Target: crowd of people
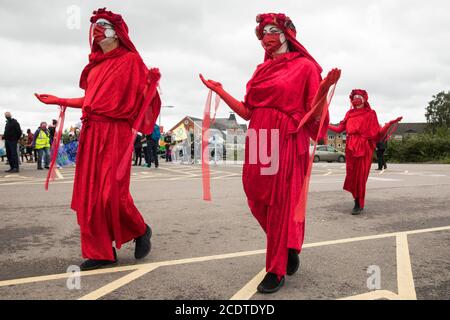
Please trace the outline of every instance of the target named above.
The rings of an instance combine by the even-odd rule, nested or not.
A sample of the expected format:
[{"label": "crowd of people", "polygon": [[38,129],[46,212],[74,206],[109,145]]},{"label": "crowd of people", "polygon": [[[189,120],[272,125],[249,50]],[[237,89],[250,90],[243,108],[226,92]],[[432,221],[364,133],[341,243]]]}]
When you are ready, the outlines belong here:
[{"label": "crowd of people", "polygon": [[[6,170],[7,173],[19,173],[21,163],[37,163],[37,170],[50,169],[50,156],[56,132],[57,120],[52,120],[51,125],[44,121],[40,123],[39,127],[33,132],[31,129],[27,129],[26,133],[23,133],[19,122],[13,118],[11,112],[6,112],[5,115],[6,120],[5,129],[3,137],[7,159],[10,169]],[[57,162],[57,166],[60,167],[69,163],[75,163],[76,150],[76,146],[79,135],[79,130],[73,130],[69,135],[69,139],[58,152]],[[4,156],[2,154],[2,162]]]},{"label": "crowd of people", "polygon": [[[57,126],[57,120],[52,120],[51,126],[46,122],[41,122],[39,126],[34,132],[29,128],[24,134],[19,123],[9,112],[5,112],[6,123],[3,138],[5,146],[5,154],[0,154],[3,162],[6,156],[10,169],[6,170],[7,173],[17,173],[20,171],[19,166],[23,163],[37,163],[37,170],[50,169],[50,157]],[[149,168],[154,164],[155,168],[159,168],[160,140],[162,141],[164,158],[166,162],[172,162],[172,138],[170,134],[165,135],[161,138],[160,127],[155,124],[154,130],[150,135],[137,134],[134,145],[134,154],[133,158],[134,166],[145,166]],[[60,167],[75,163],[78,143],[80,134],[80,128],[72,128],[65,138],[62,139],[57,158],[56,165]]]}]

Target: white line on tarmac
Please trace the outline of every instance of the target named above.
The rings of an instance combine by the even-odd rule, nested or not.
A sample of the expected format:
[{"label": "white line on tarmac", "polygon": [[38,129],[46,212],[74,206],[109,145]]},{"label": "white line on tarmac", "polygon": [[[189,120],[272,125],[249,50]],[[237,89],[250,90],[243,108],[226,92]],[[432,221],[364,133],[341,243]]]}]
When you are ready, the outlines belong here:
[{"label": "white line on tarmac", "polygon": [[401,181],[403,180],[397,179],[382,178],[370,177],[369,178],[370,180],[379,181],[388,182],[392,182]]},{"label": "white line on tarmac", "polygon": [[266,274],[266,270],[265,268],[260,272],[249,282],[240,290],[232,297],[231,296],[230,300],[249,300],[257,292],[257,288],[258,284],[262,281]]},{"label": "white line on tarmac", "polygon": [[59,169],[55,169],[55,172],[59,180],[60,179],[64,179],[64,177],[61,173]]}]

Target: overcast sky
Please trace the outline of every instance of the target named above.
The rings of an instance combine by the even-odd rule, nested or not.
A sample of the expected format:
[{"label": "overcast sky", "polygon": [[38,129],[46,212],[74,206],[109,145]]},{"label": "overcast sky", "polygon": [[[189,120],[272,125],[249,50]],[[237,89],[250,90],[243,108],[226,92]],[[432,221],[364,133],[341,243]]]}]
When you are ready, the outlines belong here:
[{"label": "overcast sky", "polygon": [[[84,95],[78,84],[81,71],[87,62],[89,50],[88,37],[89,19],[93,10],[99,7],[105,7],[122,15],[129,26],[132,39],[148,66],[159,67],[162,73],[161,85],[163,105],[175,105],[174,109],[163,108],[162,123],[167,129],[186,115],[201,117],[207,91],[198,79],[198,73],[202,72],[209,78],[222,82],[225,88],[238,99],[243,99],[246,85],[256,66],[263,61],[263,50],[254,33],[256,14],[266,12],[283,12],[291,17],[297,28],[299,40],[325,69],[324,74],[333,67],[340,67],[343,71],[330,112],[332,122],[340,121],[349,107],[348,95],[352,88],[365,88],[369,93],[369,100],[382,123],[403,114],[406,122],[425,122],[425,108],[433,95],[443,90],[450,90],[450,1],[446,0],[315,0],[190,0],[102,1],[50,0],[46,1],[0,0],[0,112],[11,111],[24,130],[37,128],[40,121],[50,121],[57,116],[57,107],[41,105],[33,96],[34,92],[55,94],[61,97],[78,97]],[[80,119],[80,112],[70,108],[66,116],[68,124],[74,124]],[[230,110],[222,103],[218,116],[227,117]],[[79,8],[80,17],[78,29],[76,15]],[[2,119],[0,126],[1,133],[5,124]]]}]

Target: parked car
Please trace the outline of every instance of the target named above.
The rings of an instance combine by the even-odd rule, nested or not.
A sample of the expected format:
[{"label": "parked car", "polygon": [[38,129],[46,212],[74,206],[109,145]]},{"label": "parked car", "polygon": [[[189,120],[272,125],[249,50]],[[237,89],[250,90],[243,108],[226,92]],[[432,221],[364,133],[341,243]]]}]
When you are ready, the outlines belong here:
[{"label": "parked car", "polygon": [[338,150],[330,146],[322,145],[318,145],[316,151],[314,158],[314,162],[318,162],[323,161],[332,162],[336,161],[340,163],[345,163],[345,153]]}]

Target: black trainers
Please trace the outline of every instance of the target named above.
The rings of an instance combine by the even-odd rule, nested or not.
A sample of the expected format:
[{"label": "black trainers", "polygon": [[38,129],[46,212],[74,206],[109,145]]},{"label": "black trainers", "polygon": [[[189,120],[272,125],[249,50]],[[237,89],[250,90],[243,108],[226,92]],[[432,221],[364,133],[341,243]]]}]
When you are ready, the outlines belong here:
[{"label": "black trainers", "polygon": [[87,260],[80,265],[80,270],[82,271],[86,271],[98,269],[105,266],[112,265],[116,263],[117,263],[117,255],[115,249],[113,248],[114,257],[115,259],[114,261],[106,260],[90,260],[92,259]]},{"label": "black trainers", "polygon": [[150,241],[152,234],[152,229],[147,224],[147,228],[146,231],[143,235],[139,237],[134,240],[136,244],[135,247],[135,259],[142,259],[144,258],[150,253],[151,249],[151,241]]},{"label": "black trainers", "polygon": [[287,274],[288,276],[292,276],[293,275],[298,271],[300,264],[299,254],[298,254],[296,250],[292,249],[289,249],[288,254]]},{"label": "black trainers", "polygon": [[285,277],[283,276],[279,281],[278,279],[278,275],[271,273],[267,273],[265,277],[261,283],[259,284],[257,288],[258,292],[265,294],[269,294],[274,293],[280,290],[280,288],[284,285],[285,281]]},{"label": "black trainers", "polygon": [[355,199],[355,205],[352,211],[352,215],[357,215],[362,214],[360,213],[364,210],[360,207],[359,200],[360,199]]}]

